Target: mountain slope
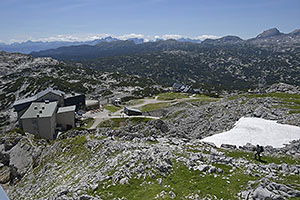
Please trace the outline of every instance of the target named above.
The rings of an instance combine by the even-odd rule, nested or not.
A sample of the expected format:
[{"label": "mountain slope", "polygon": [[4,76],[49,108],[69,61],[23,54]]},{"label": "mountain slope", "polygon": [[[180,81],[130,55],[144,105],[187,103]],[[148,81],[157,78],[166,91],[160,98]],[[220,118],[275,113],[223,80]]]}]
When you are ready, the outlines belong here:
[{"label": "mountain slope", "polygon": [[284,82],[292,84],[299,85],[300,83],[299,75],[300,71],[300,48],[290,52],[283,53],[270,51],[251,46],[239,46],[204,46],[194,51],[186,51],[178,50],[158,52],[143,54],[122,56],[110,57],[85,61],[80,62],[85,66],[104,71],[117,71],[131,74],[135,74],[146,77],[150,77],[160,83],[166,85],[171,85],[175,82],[189,83],[199,87],[208,87],[220,89],[244,89],[266,85],[270,85],[277,82]]},{"label": "mountain slope", "polygon": [[280,33],[277,29],[270,29],[260,34],[255,38],[247,40],[243,40],[235,36],[228,36],[213,40],[205,40],[201,44],[171,40],[144,43],[140,44],[136,44],[132,41],[120,41],[108,43],[103,43],[93,46],[86,45],[82,46],[64,47],[56,49],[33,53],[34,56],[50,56],[57,59],[78,61],[82,63],[84,67],[88,67],[99,70],[112,72],[116,71],[128,74],[135,74],[144,77],[149,77],[156,81],[166,86],[170,86],[175,82],[179,82],[191,84],[197,87],[204,87],[214,89],[224,89],[228,90],[237,89],[247,89],[271,84],[281,82],[298,85],[300,84],[300,62],[299,58],[300,52],[300,35],[297,30],[291,33],[287,34]]},{"label": "mountain slope", "polygon": [[134,75],[130,75],[113,72],[102,72],[95,70],[84,68],[79,64],[68,64],[49,58],[34,58],[31,56],[18,53],[12,53],[0,52],[0,134],[10,129],[15,125],[16,116],[12,112],[12,103],[16,100],[33,95],[48,87],[53,87],[68,93],[72,91],[86,94],[87,98],[98,100],[104,99],[108,95],[115,93],[121,93],[125,96],[132,96],[134,93],[136,96],[151,95],[158,93],[162,90],[156,83],[156,82],[149,78],[144,78]]},{"label": "mountain slope", "polygon": [[0,50],[8,52],[14,52],[25,53],[27,54],[33,51],[41,51],[50,49],[54,49],[60,47],[65,46],[84,45],[82,44],[90,45],[94,45],[102,42],[106,42],[117,41],[118,39],[110,37],[105,37],[107,38],[98,39],[90,41],[82,41],[84,42],[77,41],[73,42],[61,41],[45,42],[39,41],[34,42],[29,40],[25,42],[8,44],[0,43]]},{"label": "mountain slope", "polygon": [[165,40],[167,41],[161,40],[156,42],[152,42],[137,44],[131,40],[127,40],[125,41],[117,41],[108,43],[104,42],[93,46],[89,45],[85,45],[66,47],[62,47],[55,49],[37,52],[32,52],[31,55],[35,57],[51,57],[60,60],[71,60],[76,61],[93,59],[106,57],[127,55],[148,53],[151,52],[155,52],[167,50],[192,50],[197,48],[197,44],[190,43],[186,42],[179,42],[175,40]]}]

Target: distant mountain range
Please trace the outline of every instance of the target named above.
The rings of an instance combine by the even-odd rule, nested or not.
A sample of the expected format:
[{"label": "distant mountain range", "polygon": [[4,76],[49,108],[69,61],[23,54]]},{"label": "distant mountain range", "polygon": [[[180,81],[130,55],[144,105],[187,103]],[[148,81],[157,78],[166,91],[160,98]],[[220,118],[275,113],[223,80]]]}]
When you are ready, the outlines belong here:
[{"label": "distant mountain range", "polygon": [[[291,43],[299,43],[300,28],[290,33],[284,34],[286,33],[281,33],[277,28],[273,28],[263,32],[256,37],[248,40],[244,40],[237,36],[227,36],[216,39],[205,39],[205,40],[186,38],[180,38],[175,41],[182,42],[186,42],[199,44],[220,45],[229,44],[246,43],[260,45],[267,43],[277,44],[278,40]],[[88,41],[76,41],[72,42],[64,41],[54,41],[50,42],[36,41],[28,41],[20,43],[14,43],[10,44],[0,43],[0,50],[8,52],[16,52],[30,54],[28,53],[43,51],[51,49],[56,49],[60,47],[78,46],[83,45],[88,45],[93,46],[101,43],[106,42],[106,43],[119,41],[121,39],[114,38],[110,36],[105,38]],[[154,41],[149,41],[142,38],[130,38],[127,40],[132,41],[136,44],[142,44],[147,42],[145,41],[152,42],[157,42],[165,39],[158,38]]]},{"label": "distant mountain range", "polygon": [[50,49],[42,51],[35,51],[30,54],[36,57],[51,57],[60,60],[69,60],[76,61],[100,58],[110,56],[119,56],[137,54],[174,50],[191,51],[198,51],[207,46],[233,45],[238,46],[252,45],[264,48],[264,47],[275,50],[283,50],[287,47],[296,46],[300,46],[300,29],[287,34],[281,33],[278,29],[274,28],[265,31],[254,38],[246,40],[244,40],[237,36],[227,36],[217,39],[207,39],[201,42],[197,40],[187,39],[182,38],[177,40],[172,39],[166,40],[158,40],[154,42],[146,42],[142,39],[135,38],[127,40],[119,40],[111,38],[106,38],[100,41],[94,41],[93,44],[85,44],[61,47],[54,49]]},{"label": "distant mountain range", "polygon": [[270,85],[274,83],[283,82],[300,86],[300,30],[296,30],[290,33],[285,34],[274,28],[263,32],[252,39],[244,40],[236,36],[227,36],[216,39],[207,39],[199,43],[196,41],[186,41],[189,39],[179,39],[159,40],[151,42],[145,42],[143,39],[135,38],[128,40],[118,40],[110,37],[94,43],[60,47],[53,49],[30,53],[35,57],[51,57],[58,60],[78,62],[85,68],[95,69],[105,72],[117,72],[130,75],[137,75],[144,78],[150,78],[160,85],[169,86],[176,82],[193,85],[194,87],[207,88],[215,90],[233,90],[237,89],[240,90]]},{"label": "distant mountain range", "polygon": [[8,52],[16,52],[23,53],[27,54],[33,51],[41,51],[50,49],[54,49],[59,47],[66,46],[86,45],[95,45],[102,42],[110,42],[117,41],[118,39],[110,37],[106,37],[106,38],[99,39],[88,41],[77,41],[73,42],[63,41],[56,41],[48,42],[38,41],[34,41],[34,42],[29,40],[25,42],[8,44],[2,43],[0,43],[0,50],[2,50]]},{"label": "distant mountain range", "polygon": [[[0,50],[13,53],[16,52],[28,54],[34,51],[36,52],[41,51],[52,49],[55,49],[61,47],[65,47],[83,45],[92,45],[90,46],[96,45],[103,42],[107,42],[107,43],[111,42],[120,41],[120,39],[114,38],[110,36],[100,39],[93,40],[87,41],[76,41],[72,42],[66,41],[53,41],[49,42],[37,41],[33,41],[29,40],[25,42],[21,42],[21,43],[17,42],[10,44],[0,43]],[[184,42],[201,43],[201,40],[195,39],[183,38],[181,38],[176,41]],[[145,43],[145,39],[143,38],[129,38],[128,41],[132,41],[136,44],[140,44]],[[157,38],[155,41],[159,41],[163,40],[164,39]],[[154,41],[150,41],[150,42],[154,42]]]},{"label": "distant mountain range", "polygon": [[[15,52],[24,53],[28,54],[32,52],[36,52],[59,48],[60,47],[64,47],[84,45],[88,45],[93,46],[103,42],[108,42],[106,43],[113,42],[121,40],[110,36],[105,38],[88,41],[76,41],[72,42],[66,41],[53,41],[49,42],[37,41],[31,41],[29,40],[25,42],[8,44],[0,43],[0,50],[8,52]],[[267,42],[269,43],[271,42],[275,43],[277,41],[271,41],[280,38],[280,40],[284,39],[290,42],[296,37],[299,37],[300,29],[298,29],[290,33],[286,34],[282,33],[276,28],[271,29],[267,30],[260,34],[256,37],[248,40],[244,40],[237,36],[226,36],[221,38],[215,39],[207,39],[203,40],[186,38],[180,38],[175,41],[182,42],[187,42],[191,43],[217,45],[243,43],[259,43],[259,44]],[[132,41],[136,44],[143,44],[146,40],[143,38],[130,38],[127,40]],[[163,40],[163,39],[158,38],[154,41],[148,41],[151,42],[155,42]],[[268,39],[268,41],[264,40]]]},{"label": "distant mountain range", "polygon": [[150,78],[163,85],[168,86],[175,82],[190,84],[199,87],[203,87],[219,89],[245,89],[268,85],[279,82],[283,82],[296,85],[300,85],[300,37],[299,30],[286,34],[282,33],[276,29],[271,29],[261,33],[255,38],[244,40],[236,36],[227,36],[217,39],[207,39],[199,43],[174,40],[162,40],[137,44],[132,40],[108,42],[102,42],[95,45],[82,45],[66,47],[31,53],[34,57],[51,57],[60,60],[80,62],[85,67],[96,69],[105,72],[118,72]]}]

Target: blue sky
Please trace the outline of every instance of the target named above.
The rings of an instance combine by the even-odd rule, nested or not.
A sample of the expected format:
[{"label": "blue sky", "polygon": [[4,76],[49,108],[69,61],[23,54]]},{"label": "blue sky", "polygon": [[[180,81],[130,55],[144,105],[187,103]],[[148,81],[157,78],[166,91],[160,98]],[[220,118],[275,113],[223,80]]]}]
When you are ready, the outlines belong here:
[{"label": "blue sky", "polygon": [[289,32],[300,27],[300,0],[1,0],[0,3],[0,41],[4,42],[19,41],[30,39],[35,40],[43,38],[44,40],[67,39],[73,40],[80,39],[87,39],[109,35],[117,36],[121,37],[125,35],[131,34],[150,38],[155,36],[174,35],[195,38],[202,35],[222,36],[227,35],[237,35],[245,39],[254,37],[264,30],[271,28],[276,27],[283,32]]}]

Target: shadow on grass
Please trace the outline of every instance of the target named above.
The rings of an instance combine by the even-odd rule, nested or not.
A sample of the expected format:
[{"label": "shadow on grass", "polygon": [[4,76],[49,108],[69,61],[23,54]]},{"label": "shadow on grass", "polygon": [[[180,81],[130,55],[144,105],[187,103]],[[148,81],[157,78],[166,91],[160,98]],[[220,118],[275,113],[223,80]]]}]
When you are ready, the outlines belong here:
[{"label": "shadow on grass", "polygon": [[257,159],[255,158],[256,161],[266,164],[268,162],[262,159]]}]

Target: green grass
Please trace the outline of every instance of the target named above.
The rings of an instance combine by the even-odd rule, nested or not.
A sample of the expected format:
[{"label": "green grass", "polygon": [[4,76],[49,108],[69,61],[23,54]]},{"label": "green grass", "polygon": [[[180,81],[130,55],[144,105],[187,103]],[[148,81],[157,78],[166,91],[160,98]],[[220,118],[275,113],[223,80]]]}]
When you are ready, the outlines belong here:
[{"label": "green grass", "polygon": [[92,118],[89,118],[82,120],[80,124],[81,124],[81,128],[83,128],[87,129],[91,127],[94,123],[95,121],[96,120]]},{"label": "green grass", "polygon": [[149,118],[139,117],[133,117],[131,118],[112,118],[108,120],[103,121],[97,126],[100,127],[120,127],[125,126],[131,122],[134,126],[135,125],[142,123],[145,123],[153,119]]},{"label": "green grass", "polygon": [[[149,177],[145,180],[133,178],[129,179],[129,184],[120,185],[122,184],[111,185],[110,183],[100,185],[95,192],[90,191],[90,195],[98,195],[104,199],[111,199],[124,197],[131,200],[144,199],[155,199],[156,195],[164,191],[168,194],[162,199],[172,199],[168,192],[173,191],[176,195],[176,199],[185,199],[186,196],[192,193],[196,194],[197,193],[201,198],[209,196],[207,195],[215,196],[219,199],[237,199],[237,193],[242,190],[241,185],[246,186],[249,180],[255,180],[255,178],[245,174],[243,170],[237,170],[231,174],[229,181],[231,182],[229,184],[226,179],[221,179],[224,175],[229,177],[229,171],[232,167],[225,165],[216,165],[216,167],[224,169],[224,174],[222,175],[215,176],[211,174],[203,176],[199,176],[204,173],[197,171],[189,170],[183,163],[173,163],[174,169],[166,178],[162,176],[162,185],[158,184],[157,180]],[[112,186],[107,187],[108,184]]]},{"label": "green grass", "polygon": [[295,186],[294,189],[300,190],[300,176],[299,174],[295,175],[291,175],[283,176],[282,175],[282,174],[279,175],[279,179],[273,181],[275,181],[279,183],[287,185],[288,184]]},{"label": "green grass", "polygon": [[198,99],[192,99],[189,101],[201,100],[211,102],[220,100],[221,98],[210,97],[205,95],[199,94],[197,94],[193,97]]},{"label": "green grass", "polygon": [[141,104],[145,102],[143,99],[132,99],[134,100],[131,100],[125,104],[128,106],[133,106]]},{"label": "green grass", "polygon": [[141,111],[144,112],[148,112],[161,109],[169,106],[171,104],[167,103],[155,103],[151,104],[148,104],[141,107]]},{"label": "green grass", "polygon": [[122,107],[120,107],[112,105],[105,105],[105,109],[113,113],[118,111],[122,109]]},{"label": "green grass", "polygon": [[[265,155],[263,152],[261,159],[267,164],[271,163],[280,164],[284,163],[292,165],[300,164],[300,160],[287,155],[282,155],[277,157],[275,156]],[[246,160],[258,163],[260,161],[255,160],[254,156],[255,152],[236,151],[231,150],[220,150],[224,152],[226,156],[236,158],[234,159],[242,158],[246,159]]]},{"label": "green grass", "polygon": [[185,93],[178,93],[172,92],[168,92],[166,93],[162,93],[158,95],[158,100],[173,100],[177,99],[188,98],[189,96],[189,94]]},{"label": "green grass", "polygon": [[20,128],[16,128],[8,132],[9,134],[18,133],[22,135],[25,135],[25,132]]},{"label": "green grass", "polygon": [[69,138],[65,139],[62,143],[62,148],[60,149],[65,149],[63,148],[68,147],[68,150],[62,154],[66,155],[76,155],[84,153],[86,151],[88,151],[85,147],[84,145],[87,143],[87,139],[86,136],[80,136],[80,135],[73,138]]}]

